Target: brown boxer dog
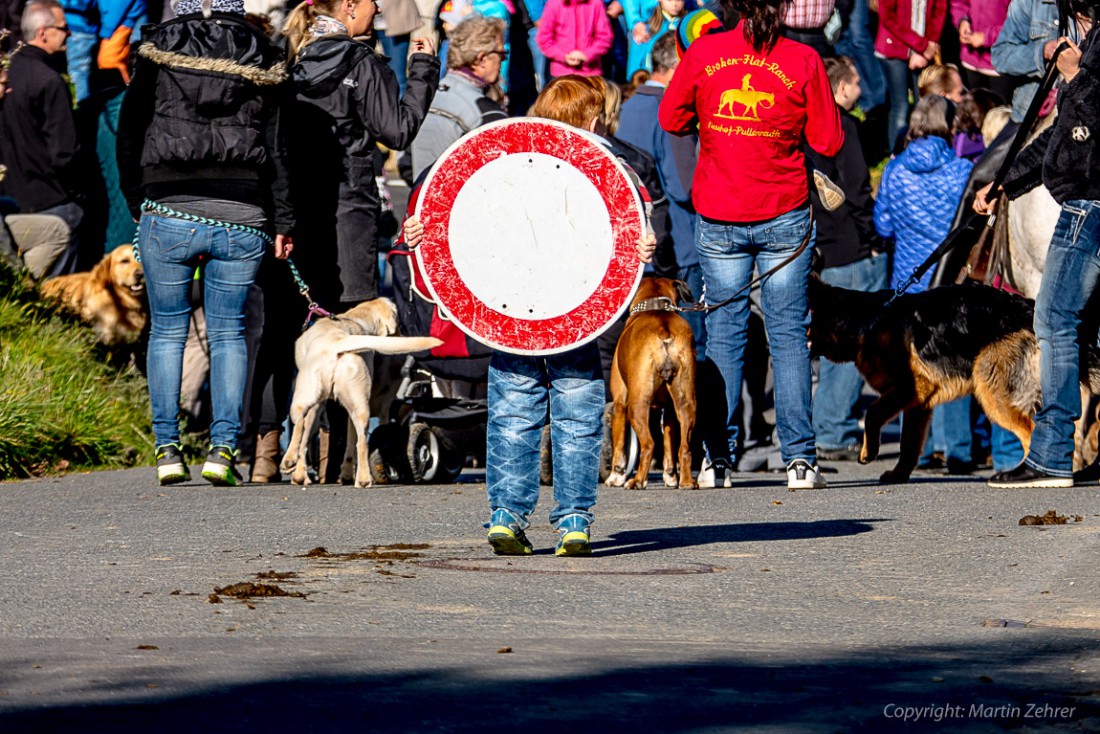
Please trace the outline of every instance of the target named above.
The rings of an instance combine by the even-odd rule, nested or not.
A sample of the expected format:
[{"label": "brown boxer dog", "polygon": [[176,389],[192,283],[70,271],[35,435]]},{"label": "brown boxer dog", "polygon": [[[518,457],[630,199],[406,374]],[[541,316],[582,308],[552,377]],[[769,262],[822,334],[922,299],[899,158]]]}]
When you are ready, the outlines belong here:
[{"label": "brown boxer dog", "polygon": [[[692,331],[687,321],[674,310],[680,302],[692,302],[692,295],[684,282],[663,278],[644,278],[632,302],[630,314],[616,347],[611,370],[610,387],[613,401],[611,427],[613,446],[612,471],[606,481],[606,486],[622,486],[627,489],[645,489],[654,448],[654,440],[649,428],[650,410],[661,410],[664,442],[663,477],[666,486],[692,489],[698,486],[691,473],[691,454],[690,445],[696,414],[695,372],[696,356]],[[626,460],[625,428],[628,419],[638,437],[640,448],[637,474],[629,479],[623,474]],[[679,432],[679,452],[673,451]]]}]

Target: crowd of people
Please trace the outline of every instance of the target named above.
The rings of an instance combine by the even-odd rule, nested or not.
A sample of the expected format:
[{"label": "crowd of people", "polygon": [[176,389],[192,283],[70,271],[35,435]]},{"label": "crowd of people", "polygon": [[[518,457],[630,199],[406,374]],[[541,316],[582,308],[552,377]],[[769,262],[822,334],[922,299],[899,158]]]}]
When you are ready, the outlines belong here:
[{"label": "crowd of people", "polygon": [[[816,254],[822,280],[861,291],[896,286],[944,240],[963,209],[989,207],[989,164],[1017,128],[1060,41],[1071,47],[1057,60],[1065,80],[1057,89],[1056,163],[1033,160],[1017,191],[1044,181],[1065,207],[1055,240],[1072,253],[1096,239],[1094,121],[1098,119],[1092,0],[933,0],[722,0],[711,7],[725,31],[698,37],[685,52],[676,43],[680,23],[702,0],[444,0],[435,11],[444,64],[428,39],[415,39],[411,1],[339,0],[310,0],[249,13],[243,0],[177,0],[162,9],[137,0],[32,0],[4,21],[15,27],[0,75],[1,251],[39,280],[75,271],[135,237],[147,278],[151,321],[148,368],[159,481],[170,484],[190,477],[180,448],[179,417],[193,304],[203,301],[211,402],[210,447],[201,475],[213,484],[236,485],[240,443],[248,443],[253,481],[278,481],[277,457],[293,379],[293,341],[305,309],[281,260],[293,256],[318,312],[337,314],[380,293],[379,255],[398,228],[384,217],[386,158],[404,150],[402,174],[413,187],[454,140],[483,124],[531,112],[589,130],[636,172],[652,198],[653,249],[639,243],[639,256],[655,274],[678,278],[710,303],[733,300],[705,316],[689,315],[699,360],[713,366],[712,394],[725,399],[714,425],[703,429],[702,485],[727,486],[750,441],[770,441],[752,364],[771,354],[777,445],[790,488],[824,487],[818,462],[852,460],[858,455],[860,378],[853,366],[821,363],[817,395],[805,335],[809,317],[806,286]],[[1027,461],[1018,442],[992,439],[992,460],[1002,482],[1066,479],[1064,429],[1081,404],[1071,401],[1070,337],[1097,282],[1092,278],[1053,287],[1081,294],[1068,308],[1044,290],[1036,326],[1044,356],[1044,407]],[[494,440],[516,452],[514,404],[519,376],[554,390],[556,381],[598,383],[595,349],[556,362],[497,356],[490,368],[489,487],[497,552],[525,554],[530,476],[519,490],[507,489],[516,456],[493,457]],[[587,426],[583,435],[554,431],[564,468],[579,477],[570,505],[551,517],[563,526],[564,554],[585,553],[594,494],[592,434],[602,394],[548,420]],[[923,466],[969,474],[990,450],[989,426],[969,398],[937,408]],[[1100,268],[1094,246],[1083,263],[1065,254],[1057,268],[1081,279]],[[821,173],[846,195],[840,208],[829,206],[815,184]],[[754,274],[782,264],[752,298],[745,292]],[[535,425],[543,398],[528,396],[523,419]],[[338,431],[331,431],[328,455],[343,455]],[[1066,169],[1075,160],[1088,169],[1083,183]],[[333,404],[328,425],[343,426],[347,420]],[[331,462],[322,480],[335,479],[339,462]],[[874,195],[871,170],[882,170]],[[930,287],[928,274],[911,289]]]}]

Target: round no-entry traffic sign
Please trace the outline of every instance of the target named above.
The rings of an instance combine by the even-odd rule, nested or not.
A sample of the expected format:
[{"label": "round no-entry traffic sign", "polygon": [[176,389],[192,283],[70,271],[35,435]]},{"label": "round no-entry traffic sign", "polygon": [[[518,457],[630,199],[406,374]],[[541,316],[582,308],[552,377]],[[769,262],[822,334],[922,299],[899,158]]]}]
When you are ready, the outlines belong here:
[{"label": "round no-entry traffic sign", "polygon": [[644,228],[642,201],[623,165],[593,136],[557,121],[530,118],[499,121],[470,132],[449,148],[434,165],[423,185],[416,212],[425,232],[416,254],[433,296],[442,311],[473,339],[506,352],[537,355],[561,352],[596,338],[625,311],[643,273],[634,247]]}]

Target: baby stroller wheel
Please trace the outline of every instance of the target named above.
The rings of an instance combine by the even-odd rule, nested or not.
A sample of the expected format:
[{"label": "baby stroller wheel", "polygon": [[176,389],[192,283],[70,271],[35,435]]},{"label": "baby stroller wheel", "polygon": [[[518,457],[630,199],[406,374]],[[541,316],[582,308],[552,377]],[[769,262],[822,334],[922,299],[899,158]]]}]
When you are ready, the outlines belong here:
[{"label": "baby stroller wheel", "polygon": [[386,484],[407,483],[411,481],[412,476],[406,455],[406,447],[408,440],[408,435],[404,426],[394,423],[377,426],[370,434],[368,445],[370,470],[373,482],[377,484]]},{"label": "baby stroller wheel", "polygon": [[409,433],[407,455],[413,481],[425,483],[451,483],[460,476],[466,458],[449,447],[441,440],[436,430],[424,423],[413,423],[409,429]]}]

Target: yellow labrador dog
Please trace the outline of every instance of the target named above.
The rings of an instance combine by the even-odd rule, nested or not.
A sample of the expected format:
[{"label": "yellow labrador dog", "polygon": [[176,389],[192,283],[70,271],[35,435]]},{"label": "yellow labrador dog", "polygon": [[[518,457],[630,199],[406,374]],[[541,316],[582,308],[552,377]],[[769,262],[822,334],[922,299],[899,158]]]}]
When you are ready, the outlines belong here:
[{"label": "yellow labrador dog", "polygon": [[430,337],[393,337],[397,330],[396,305],[389,299],[379,298],[358,305],[336,318],[323,318],[314,323],[295,343],[295,356],[298,372],[290,414],[294,429],[281,464],[282,471],[290,473],[293,484],[304,485],[311,483],[306,471],[306,446],[316,431],[319,408],[328,400],[335,399],[346,409],[356,432],[355,487],[366,487],[372,484],[368,460],[367,437],[373,377],[371,352],[382,354],[401,354],[430,349],[441,344],[440,340]]}]

